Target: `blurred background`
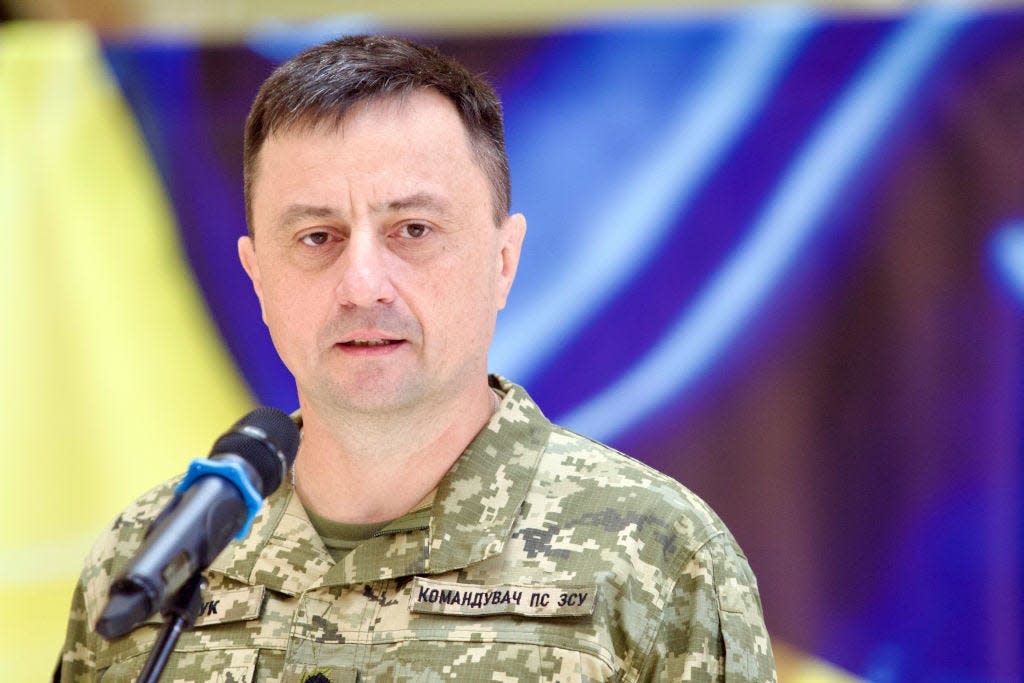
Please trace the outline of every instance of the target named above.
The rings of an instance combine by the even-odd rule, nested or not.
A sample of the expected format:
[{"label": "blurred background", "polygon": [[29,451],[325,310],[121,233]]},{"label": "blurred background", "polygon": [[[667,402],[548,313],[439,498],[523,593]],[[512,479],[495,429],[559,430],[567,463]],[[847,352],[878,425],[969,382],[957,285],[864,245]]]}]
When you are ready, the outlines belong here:
[{"label": "blurred background", "polygon": [[1024,9],[1012,4],[796,4],[568,2],[336,2],[312,1],[0,0],[0,294],[4,475],[0,486],[0,680],[45,680],[57,658],[74,581],[90,543],[127,502],[206,452],[216,437],[255,402],[295,408],[294,386],[271,347],[233,247],[243,228],[240,130],[255,90],[276,64],[313,43],[350,32],[389,32],[431,42],[487,76],[505,100],[515,208],[530,224],[521,270],[491,356],[492,369],[525,385],[550,417],[664,469],[708,500],[733,530],[757,574],[783,681],[1024,681],[1024,506],[1024,317]]}]

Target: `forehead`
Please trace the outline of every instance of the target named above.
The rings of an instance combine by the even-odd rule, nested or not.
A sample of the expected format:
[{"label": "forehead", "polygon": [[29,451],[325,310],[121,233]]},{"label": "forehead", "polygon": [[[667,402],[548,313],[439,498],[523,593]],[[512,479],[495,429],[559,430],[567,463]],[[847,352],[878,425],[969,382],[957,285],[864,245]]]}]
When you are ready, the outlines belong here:
[{"label": "forehead", "polygon": [[293,202],[324,204],[346,193],[376,193],[375,201],[391,201],[391,194],[407,195],[422,191],[489,204],[489,188],[484,173],[473,152],[467,131],[454,105],[442,95],[430,90],[419,90],[400,96],[371,99],[356,104],[339,119],[296,124],[277,131],[268,137],[259,153],[252,188],[254,220],[261,206]]},{"label": "forehead", "polygon": [[263,144],[258,155],[256,169],[260,172],[271,163],[278,160],[273,153],[277,148],[286,147],[285,156],[290,155],[304,140],[333,141],[332,147],[344,147],[349,151],[348,158],[363,152],[367,146],[374,146],[382,152],[394,153],[399,151],[409,154],[447,151],[446,156],[462,157],[473,149],[471,139],[453,103],[435,91],[423,88],[399,94],[364,99],[352,104],[342,115],[324,114],[301,117],[272,131]]}]

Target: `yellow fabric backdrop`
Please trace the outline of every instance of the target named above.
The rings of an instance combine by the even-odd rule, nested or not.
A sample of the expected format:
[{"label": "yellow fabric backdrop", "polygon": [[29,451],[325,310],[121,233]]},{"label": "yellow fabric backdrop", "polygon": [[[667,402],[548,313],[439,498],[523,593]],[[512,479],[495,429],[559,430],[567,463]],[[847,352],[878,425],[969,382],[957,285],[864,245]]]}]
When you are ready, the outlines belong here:
[{"label": "yellow fabric backdrop", "polygon": [[186,467],[188,459],[205,454],[216,437],[251,406],[251,399],[211,325],[180,248],[168,204],[133,119],[104,64],[96,40],[85,26],[50,24],[0,25],[0,288],[2,395],[0,427],[4,445],[0,498],[0,681],[47,680],[62,641],[71,592],[84,555],[101,528],[133,497]]}]

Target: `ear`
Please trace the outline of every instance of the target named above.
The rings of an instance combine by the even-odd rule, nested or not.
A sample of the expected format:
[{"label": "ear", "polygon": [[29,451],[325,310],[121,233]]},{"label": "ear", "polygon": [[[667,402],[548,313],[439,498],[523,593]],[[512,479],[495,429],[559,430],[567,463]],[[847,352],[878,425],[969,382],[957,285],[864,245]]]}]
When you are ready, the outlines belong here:
[{"label": "ear", "polygon": [[509,215],[499,230],[500,251],[498,261],[498,290],[497,309],[500,310],[504,308],[507,302],[508,295],[516,274],[526,230],[526,218],[520,213]]},{"label": "ear", "polygon": [[252,237],[246,235],[239,238],[237,245],[239,258],[242,266],[252,282],[253,288],[260,304],[262,318],[265,324],[267,318],[263,300],[263,294],[259,267],[256,255],[254,242]]}]

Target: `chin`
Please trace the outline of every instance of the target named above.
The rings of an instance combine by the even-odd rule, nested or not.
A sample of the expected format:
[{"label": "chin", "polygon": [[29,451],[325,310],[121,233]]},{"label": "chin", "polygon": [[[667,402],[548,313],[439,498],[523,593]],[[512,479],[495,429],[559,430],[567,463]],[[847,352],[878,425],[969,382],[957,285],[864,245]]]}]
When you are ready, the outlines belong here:
[{"label": "chin", "polygon": [[345,412],[372,414],[395,410],[414,404],[418,401],[418,394],[409,388],[397,386],[391,382],[365,380],[342,384],[333,384],[321,387],[317,393],[324,404]]}]

